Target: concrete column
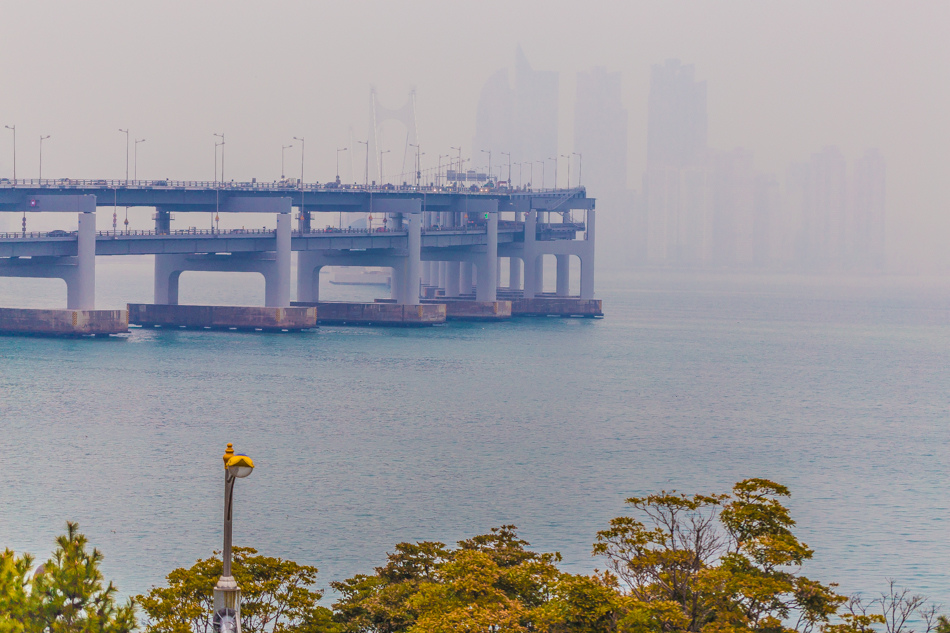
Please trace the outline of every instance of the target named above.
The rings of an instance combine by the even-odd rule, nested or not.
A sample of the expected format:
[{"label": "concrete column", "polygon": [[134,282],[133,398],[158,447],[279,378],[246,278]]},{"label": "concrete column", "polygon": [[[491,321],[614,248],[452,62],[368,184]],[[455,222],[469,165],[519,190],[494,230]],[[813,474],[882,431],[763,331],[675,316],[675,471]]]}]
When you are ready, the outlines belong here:
[{"label": "concrete column", "polygon": [[524,245],[523,249],[524,257],[524,285],[523,298],[534,298],[536,293],[537,283],[537,269],[536,260],[538,256],[535,237],[536,235],[537,211],[531,210],[525,214],[525,222]]},{"label": "concrete column", "polygon": [[404,295],[405,299],[399,303],[406,305],[418,305],[420,301],[421,241],[421,232],[422,214],[418,212],[408,213],[407,242],[408,253],[406,267]]},{"label": "concrete column", "polygon": [[156,208],[155,228],[157,233],[162,234],[170,234],[170,224],[171,220],[170,216],[170,212],[162,210],[161,208]]},{"label": "concrete column", "polygon": [[445,293],[447,297],[458,297],[461,289],[460,276],[461,269],[460,262],[456,261],[445,262],[446,276],[446,280]]},{"label": "concrete column", "polygon": [[544,274],[544,259],[543,254],[538,254],[535,259],[535,276],[534,297],[543,294],[544,288],[544,284],[543,280]]},{"label": "concrete column", "polygon": [[421,263],[421,283],[425,286],[431,286],[431,262],[426,261]]},{"label": "concrete column", "polygon": [[464,261],[460,263],[460,292],[463,294],[470,294],[473,286],[474,266],[472,262]]},{"label": "concrete column", "polygon": [[556,294],[560,297],[567,297],[569,293],[570,267],[570,255],[556,255]]},{"label": "concrete column", "polygon": [[320,254],[312,251],[302,251],[297,254],[297,301],[306,302],[315,302],[319,301],[319,274],[322,267],[319,263],[321,259]]},{"label": "concrete column", "polygon": [[446,262],[440,261],[438,264],[438,288],[445,290],[446,288]]},{"label": "concrete column", "polygon": [[592,209],[587,211],[586,237],[587,245],[586,253],[581,258],[581,274],[580,295],[581,299],[594,299],[594,270],[595,248],[595,211]]},{"label": "concrete column", "polygon": [[513,291],[521,289],[522,277],[522,260],[517,257],[509,257],[509,288]]},{"label": "concrete column", "polygon": [[497,298],[497,267],[498,263],[497,246],[498,217],[497,210],[497,200],[487,201],[483,205],[488,216],[486,223],[487,244],[485,253],[478,259],[477,268],[476,300],[482,302],[494,302]]},{"label": "concrete column", "polygon": [[401,263],[391,268],[391,277],[390,298],[394,300],[398,303],[403,303],[404,301],[403,291],[405,284],[405,265]]},{"label": "concrete column", "polygon": [[292,217],[290,213],[279,213],[277,217],[277,226],[275,240],[275,269],[273,274],[265,277],[265,307],[290,307],[291,242]]},{"label": "concrete column", "polygon": [[95,259],[96,237],[96,216],[94,212],[78,213],[78,238],[76,268],[72,283],[67,279],[67,309],[76,310],[94,310],[95,298]]},{"label": "concrete column", "polygon": [[178,264],[180,260],[180,255],[155,255],[154,270],[154,291],[153,300],[155,304],[178,305],[179,301],[179,280],[181,273]]},{"label": "concrete column", "polygon": [[501,286],[502,280],[502,258],[498,256],[496,264],[496,289]]}]

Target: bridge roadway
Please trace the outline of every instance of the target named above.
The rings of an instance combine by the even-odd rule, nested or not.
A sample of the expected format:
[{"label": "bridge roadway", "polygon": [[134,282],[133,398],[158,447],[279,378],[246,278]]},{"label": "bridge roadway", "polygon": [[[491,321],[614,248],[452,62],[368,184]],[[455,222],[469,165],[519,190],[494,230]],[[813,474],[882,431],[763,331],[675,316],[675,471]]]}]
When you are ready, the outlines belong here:
[{"label": "bridge roadway", "polygon": [[[341,187],[336,185],[269,183],[213,183],[203,182],[72,180],[0,182],[0,212],[27,214],[49,212],[78,213],[78,231],[16,232],[0,234],[0,276],[63,278],[67,284],[67,308],[88,310],[94,307],[95,255],[155,255],[155,304],[178,304],[178,276],[187,270],[257,272],[265,277],[265,307],[290,306],[291,251],[297,251],[297,301],[319,301],[319,270],[324,266],[380,266],[392,268],[392,299],[402,305],[418,305],[427,288],[451,298],[475,292],[478,302],[491,303],[497,300],[499,257],[510,258],[508,288],[530,299],[542,293],[543,254],[557,258],[557,296],[567,298],[571,256],[581,259],[580,299],[593,299],[595,200],[582,188],[540,191],[434,187]],[[173,230],[172,221],[175,213],[275,213],[275,230]],[[155,231],[96,231],[96,208],[114,206],[155,207]],[[354,213],[372,215],[384,230],[312,230],[313,213]],[[297,228],[291,228],[293,206],[297,208]],[[583,221],[574,221],[572,210],[581,210]]]}]

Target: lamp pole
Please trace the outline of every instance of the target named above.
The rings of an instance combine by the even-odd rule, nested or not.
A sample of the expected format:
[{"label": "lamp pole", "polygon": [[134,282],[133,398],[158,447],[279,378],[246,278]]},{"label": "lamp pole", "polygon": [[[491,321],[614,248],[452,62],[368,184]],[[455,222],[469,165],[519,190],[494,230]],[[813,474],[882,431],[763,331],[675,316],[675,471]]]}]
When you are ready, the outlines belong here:
[{"label": "lamp pole", "polygon": [[232,444],[228,443],[223,458],[225,469],[225,485],[223,539],[223,567],[222,574],[213,590],[213,628],[216,633],[241,633],[240,602],[240,590],[232,574],[232,513],[234,485],[237,478],[247,477],[253,471],[254,465],[250,457],[234,453]]},{"label": "lamp pole", "polygon": [[303,187],[304,179],[305,146],[305,137],[298,137],[294,136],[292,140],[298,140],[301,144],[301,175],[299,185],[301,197],[300,208],[300,213],[309,233],[310,221],[308,214],[306,216],[304,200],[304,191]]},{"label": "lamp pole", "polygon": [[416,148],[415,166],[416,178],[416,185],[418,188],[420,184],[421,174],[421,163],[420,144],[410,144],[410,146]]},{"label": "lamp pole", "polygon": [[462,164],[461,153],[462,151],[461,146],[457,147],[454,146],[449,149],[457,150],[458,154],[458,169],[456,172],[456,186],[458,186],[459,180],[459,174],[462,169]]},{"label": "lamp pole", "polygon": [[369,145],[369,141],[358,140],[357,143],[360,144],[364,144],[366,147],[366,158],[364,172],[364,187],[368,187],[368,163]]},{"label": "lamp pole", "polygon": [[215,142],[215,183],[219,182],[218,181],[217,156],[217,148],[221,146],[221,181],[223,184],[224,178],[224,152],[223,147],[225,143],[224,137],[224,133],[213,133],[214,136],[221,139],[220,143]]},{"label": "lamp pole", "polygon": [[281,180],[285,180],[285,150],[294,147],[291,143],[290,145],[282,146],[281,161]]},{"label": "lamp pole", "polygon": [[43,141],[50,138],[50,135],[44,135],[46,136],[41,135],[39,139],[40,143],[39,160],[39,180],[42,181],[42,155]]},{"label": "lamp pole", "polygon": [[380,185],[381,187],[384,181],[383,162],[383,155],[392,151],[390,150],[384,150],[386,151],[381,150],[380,153],[379,165],[380,175]]},{"label": "lamp pole", "polygon": [[120,132],[125,134],[127,143],[126,152],[126,175],[125,179],[126,185],[128,185],[129,177],[129,156],[130,142],[129,129],[119,129]]},{"label": "lamp pole", "polygon": [[570,155],[560,155],[565,158],[567,163],[567,188],[570,189],[570,177],[571,159]]},{"label": "lamp pole", "polygon": [[512,187],[511,176],[511,156],[510,152],[502,152],[502,155],[506,155],[508,158],[508,172],[507,177],[508,187],[510,188]]},{"label": "lamp pole", "polygon": [[577,186],[579,187],[581,186],[582,168],[582,154],[575,152],[572,154],[578,156],[579,161],[578,174]]},{"label": "lamp pole", "polygon": [[16,182],[16,125],[12,126],[5,126],[6,129],[10,129],[13,134],[13,175],[14,185]]},{"label": "lamp pole", "polygon": [[492,154],[491,150],[486,150],[482,149],[481,152],[488,154],[488,175],[489,181],[492,181],[492,172],[491,168],[492,164],[491,156]]},{"label": "lamp pole", "polygon": [[338,184],[340,183],[339,168],[339,158],[340,152],[344,151],[348,151],[347,147],[342,148],[337,148],[336,153],[336,180]]},{"label": "lamp pole", "polygon": [[134,167],[133,180],[137,182],[137,150],[138,144],[146,141],[146,139],[136,139],[134,142]]}]

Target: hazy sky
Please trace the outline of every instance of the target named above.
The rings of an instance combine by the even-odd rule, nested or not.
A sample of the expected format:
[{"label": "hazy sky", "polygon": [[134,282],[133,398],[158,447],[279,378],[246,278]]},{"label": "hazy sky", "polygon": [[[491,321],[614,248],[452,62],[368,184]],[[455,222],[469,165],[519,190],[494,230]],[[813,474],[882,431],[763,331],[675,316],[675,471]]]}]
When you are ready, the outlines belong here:
[{"label": "hazy sky", "polygon": [[[783,175],[789,162],[804,159],[825,145],[838,144],[850,161],[868,147],[878,146],[887,160],[890,251],[905,268],[948,261],[946,245],[950,229],[950,2],[874,1],[570,2],[240,2],[1,2],[0,10],[0,125],[17,125],[19,177],[37,177],[39,134],[52,135],[44,146],[44,177],[123,177],[125,170],[125,126],[146,142],[138,149],[140,178],[212,179],[214,164],[214,132],[226,133],[227,179],[273,179],[280,175],[280,148],[296,135],[307,138],[307,181],[332,179],[337,148],[350,144],[350,129],[365,139],[371,84],[385,104],[400,105],[411,87],[416,87],[421,141],[429,159],[472,138],[478,90],[493,71],[511,64],[519,42],[536,69],[561,70],[561,151],[571,151],[575,73],[600,64],[623,74],[625,104],[630,114],[628,183],[638,190],[645,157],[647,91],[650,65],[674,57],[695,65],[698,77],[708,82],[710,146],[723,149],[742,146],[755,152],[757,168]],[[0,177],[11,175],[12,135],[0,126]],[[287,150],[288,173],[299,173],[299,152]],[[349,176],[349,158],[343,154],[343,177]]]}]

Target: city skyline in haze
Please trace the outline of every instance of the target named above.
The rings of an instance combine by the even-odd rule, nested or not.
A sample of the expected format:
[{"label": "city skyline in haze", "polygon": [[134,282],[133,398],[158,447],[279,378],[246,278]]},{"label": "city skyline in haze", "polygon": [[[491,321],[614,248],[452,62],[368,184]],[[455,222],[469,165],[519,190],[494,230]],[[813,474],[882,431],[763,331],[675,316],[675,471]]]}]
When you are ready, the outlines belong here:
[{"label": "city skyline in haze", "polygon": [[[850,165],[876,147],[887,164],[888,261],[894,270],[908,272],[946,270],[950,185],[944,175],[950,162],[950,81],[946,72],[950,52],[938,26],[950,17],[950,8],[937,2],[902,5],[863,2],[772,4],[737,2],[722,8],[679,2],[644,2],[623,6],[596,2],[580,12],[540,3],[487,3],[477,13],[441,3],[417,2],[410,7],[371,3],[321,7],[295,2],[266,10],[254,3],[164,4],[159,8],[103,2],[94,9],[56,2],[7,6],[0,45],[0,125],[17,125],[19,177],[36,177],[39,135],[50,135],[44,146],[44,177],[124,177],[126,140],[119,127],[148,140],[138,148],[139,177],[212,179],[215,132],[227,134],[227,179],[278,178],[282,146],[306,136],[306,180],[328,181],[335,175],[336,150],[342,147],[341,178],[361,180],[363,150],[349,141],[365,136],[370,85],[387,107],[399,107],[413,88],[417,91],[419,139],[428,165],[475,137],[479,93],[487,80],[501,68],[510,68],[519,44],[534,71],[558,73],[557,155],[582,151],[575,116],[579,76],[598,67],[620,76],[621,105],[628,113],[626,188],[639,191],[647,160],[647,117],[651,67],[673,58],[694,66],[708,87],[708,146],[752,152],[756,170],[783,179],[790,164],[803,161],[826,146],[837,146]],[[11,170],[10,131],[0,128],[0,172],[6,177]],[[286,152],[288,174],[299,172],[299,146]],[[585,157],[584,179],[594,184],[593,159]],[[612,210],[602,205],[602,225]]]}]

